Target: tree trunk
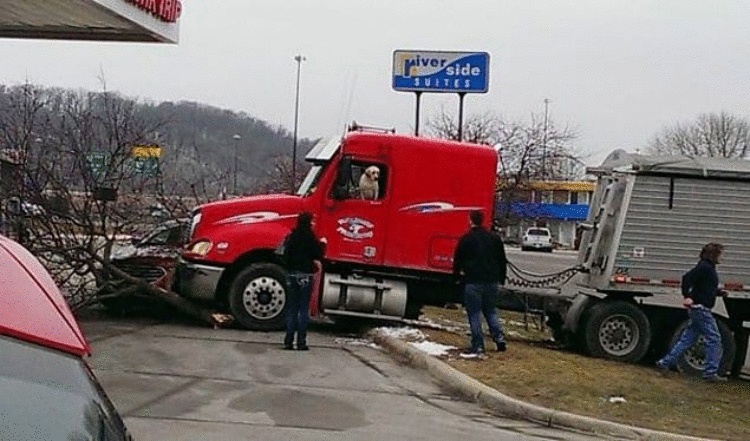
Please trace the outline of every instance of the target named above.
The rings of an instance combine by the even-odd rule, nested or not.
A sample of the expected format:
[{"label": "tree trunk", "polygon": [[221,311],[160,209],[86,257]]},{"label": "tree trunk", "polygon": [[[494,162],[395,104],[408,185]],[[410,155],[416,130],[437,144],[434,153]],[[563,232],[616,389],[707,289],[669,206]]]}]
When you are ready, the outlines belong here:
[{"label": "tree trunk", "polygon": [[134,285],[148,293],[163,300],[184,313],[216,328],[229,325],[233,321],[233,317],[229,315],[217,313],[203,308],[171,291],[166,290],[152,285],[144,280],[134,277],[105,261],[97,256],[97,260],[103,265],[105,270],[126,282]]}]

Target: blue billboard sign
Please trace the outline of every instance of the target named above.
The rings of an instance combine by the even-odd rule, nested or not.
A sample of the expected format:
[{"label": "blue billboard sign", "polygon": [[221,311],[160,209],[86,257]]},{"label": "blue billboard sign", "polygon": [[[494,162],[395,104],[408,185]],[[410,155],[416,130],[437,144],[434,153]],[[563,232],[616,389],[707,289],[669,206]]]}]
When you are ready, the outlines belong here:
[{"label": "blue billboard sign", "polygon": [[487,93],[489,85],[489,54],[485,52],[450,52],[428,51],[395,50],[393,57],[393,77],[392,81],[393,89],[397,91],[426,92],[477,93]]}]

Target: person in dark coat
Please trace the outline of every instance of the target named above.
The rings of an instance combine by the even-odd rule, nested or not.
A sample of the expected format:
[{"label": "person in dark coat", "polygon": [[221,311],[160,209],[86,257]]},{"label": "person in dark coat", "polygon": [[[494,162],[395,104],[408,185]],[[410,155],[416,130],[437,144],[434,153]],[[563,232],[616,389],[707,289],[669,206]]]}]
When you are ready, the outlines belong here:
[{"label": "person in dark coat", "polygon": [[666,355],[655,363],[663,372],[667,372],[676,364],[678,359],[695,343],[701,334],[705,339],[705,364],[702,378],[708,382],[726,381],[725,377],[718,375],[723,351],[721,336],[715,319],[711,311],[715,304],[717,295],[723,296],[727,293],[719,289],[719,278],[715,267],[719,263],[724,247],[717,243],[708,243],[702,248],[699,261],[693,268],[683,275],[681,287],[683,298],[682,304],[688,311],[689,323],[678,340]]},{"label": "person in dark coat", "polygon": [[506,351],[506,345],[505,336],[496,311],[496,304],[499,293],[499,285],[503,284],[506,278],[507,262],[503,243],[499,235],[489,231],[483,227],[483,214],[479,211],[471,211],[470,216],[470,229],[460,240],[455,250],[453,262],[453,273],[464,286],[463,299],[467,314],[471,332],[471,353],[480,354],[484,352],[484,342],[481,318],[483,314],[498,351]]},{"label": "person in dark coat", "polygon": [[315,235],[312,229],[313,215],[308,212],[302,212],[298,217],[297,224],[286,240],[283,256],[288,273],[287,314],[286,334],[284,340],[284,348],[292,351],[296,333],[298,350],[309,350],[306,339],[309,317],[309,307],[313,277],[315,270],[315,262],[323,259],[323,250],[322,245]]}]

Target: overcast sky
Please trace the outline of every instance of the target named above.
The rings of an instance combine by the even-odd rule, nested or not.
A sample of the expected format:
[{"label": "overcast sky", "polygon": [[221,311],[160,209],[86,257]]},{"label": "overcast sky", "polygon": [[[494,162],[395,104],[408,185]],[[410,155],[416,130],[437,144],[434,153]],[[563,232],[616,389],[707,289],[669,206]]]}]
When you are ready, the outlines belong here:
[{"label": "overcast sky", "polygon": [[[347,122],[396,127],[401,133],[414,130],[414,94],[391,90],[392,52],[396,49],[487,51],[491,54],[490,92],[466,97],[466,114],[492,111],[511,119],[526,119],[532,111],[543,112],[543,98],[550,98],[550,115],[555,121],[578,128],[577,148],[593,154],[589,162],[597,163],[614,148],[640,148],[664,125],[694,117],[701,112],[726,110],[747,117],[750,98],[750,3],[746,0],[516,0],[458,1],[436,0],[262,0],[184,0],[179,45],[0,40],[0,83],[13,84],[28,80],[45,85],[98,89],[100,71],[104,72],[109,89],[152,100],[191,100],[237,110],[292,129],[294,111],[295,53],[303,53],[299,136],[316,137],[340,133]],[[456,95],[430,94],[423,97],[423,122],[442,107],[455,112],[458,101]]]}]

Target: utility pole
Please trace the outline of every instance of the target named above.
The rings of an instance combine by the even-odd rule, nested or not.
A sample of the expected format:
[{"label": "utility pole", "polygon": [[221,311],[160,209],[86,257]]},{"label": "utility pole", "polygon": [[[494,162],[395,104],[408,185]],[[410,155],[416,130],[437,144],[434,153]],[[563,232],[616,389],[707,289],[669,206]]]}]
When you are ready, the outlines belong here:
[{"label": "utility pole", "polygon": [[238,156],[239,142],[242,137],[238,134],[234,134],[233,138],[235,142],[234,149],[234,157],[233,178],[233,182],[232,193],[237,196],[237,185],[238,163]]},{"label": "utility pole", "polygon": [[295,99],[294,127],[293,134],[293,146],[292,167],[291,190],[293,193],[296,188],[296,165],[297,149],[298,127],[299,101],[300,81],[301,63],[307,59],[298,53],[294,58],[297,64],[296,90]]},{"label": "utility pole", "polygon": [[544,100],[545,111],[544,116],[544,122],[543,145],[542,168],[542,181],[546,180],[546,164],[547,148],[548,126],[548,105],[550,100],[546,97]]}]

